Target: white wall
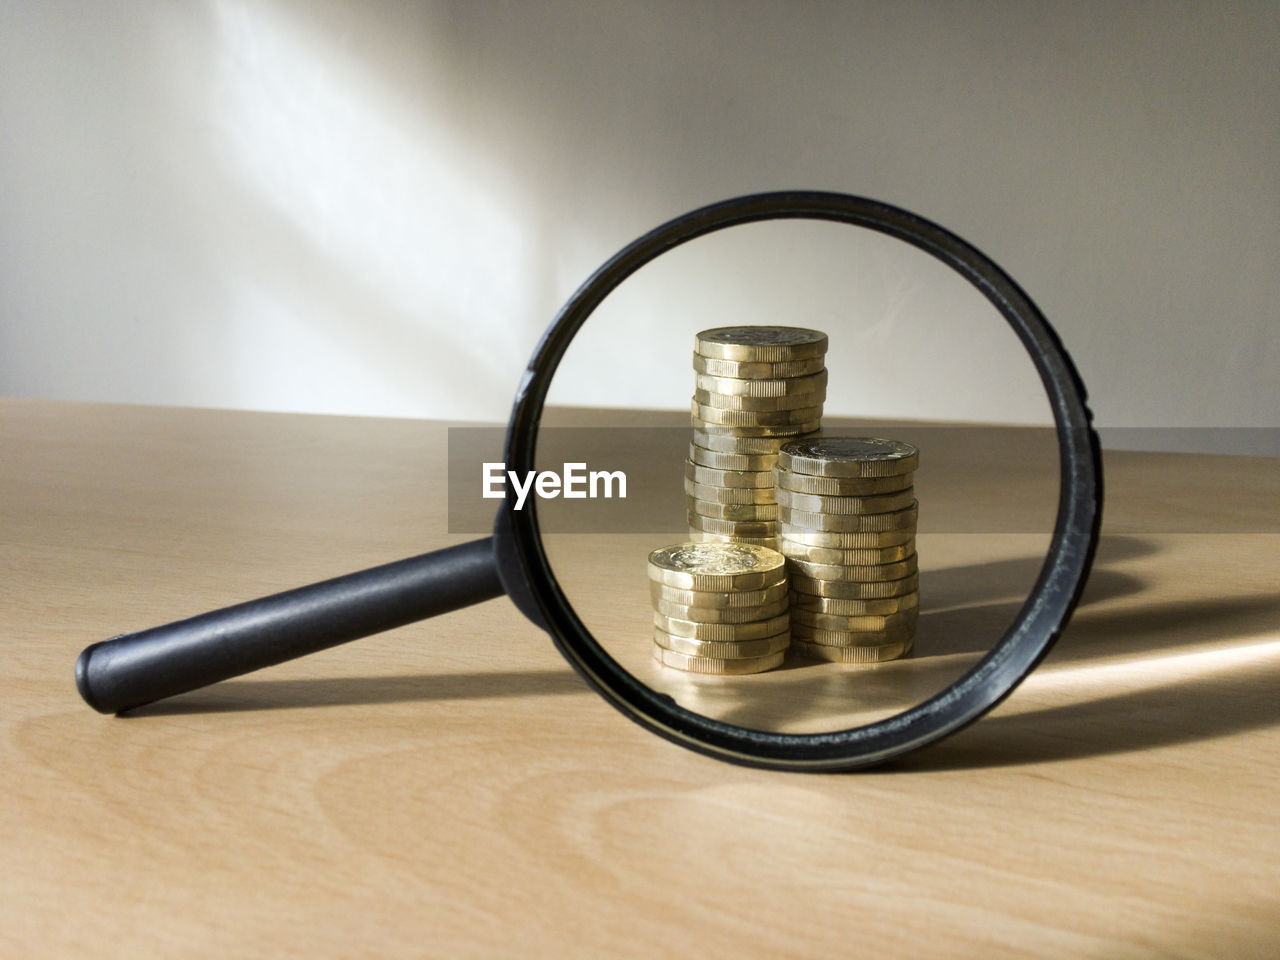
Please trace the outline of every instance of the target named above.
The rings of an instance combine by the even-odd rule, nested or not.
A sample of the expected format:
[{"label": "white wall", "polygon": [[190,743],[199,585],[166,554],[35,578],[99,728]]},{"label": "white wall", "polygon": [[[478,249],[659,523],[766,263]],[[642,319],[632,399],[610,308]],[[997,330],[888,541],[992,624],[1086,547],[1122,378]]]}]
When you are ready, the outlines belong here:
[{"label": "white wall", "polygon": [[[1105,426],[1280,425],[1280,176],[1280,22],[1274,3],[724,2],[361,3],[318,0],[99,3],[17,0],[0,5],[0,394],[435,417],[504,418],[518,373],[555,310],[592,269],[628,240],[685,209],[741,193],[795,186],[839,190],[899,203],[960,233],[1000,262],[1044,309],[1077,361]],[[793,321],[832,333],[830,411],[1013,421],[1042,421],[1046,408],[1019,347],[972,291],[915,252],[849,228],[791,224],[746,228],[692,245],[640,274],[611,300],[567,362],[580,378],[557,383],[556,400],[681,407],[691,390],[691,332],[720,323]]]}]

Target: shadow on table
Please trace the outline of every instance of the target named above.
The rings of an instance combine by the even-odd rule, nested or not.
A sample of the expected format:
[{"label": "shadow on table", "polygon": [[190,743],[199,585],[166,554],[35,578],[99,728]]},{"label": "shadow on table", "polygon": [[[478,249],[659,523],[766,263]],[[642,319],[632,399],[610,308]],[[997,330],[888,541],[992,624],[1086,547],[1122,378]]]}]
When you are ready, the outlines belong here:
[{"label": "shadow on table", "polygon": [[[1069,627],[1037,675],[1078,687],[1080,701],[1054,708],[986,718],[950,739],[899,761],[885,769],[922,770],[1038,762],[1120,752],[1216,736],[1280,723],[1280,699],[1273,696],[1280,667],[1280,642],[1271,650],[1248,639],[1266,635],[1280,620],[1280,595],[1258,594],[1190,602],[1142,604],[1135,599],[1149,584],[1139,576],[1107,566],[1154,553],[1159,545],[1137,536],[1104,538],[1086,590]],[[840,705],[858,701],[887,707],[866,721],[886,717],[939,693],[973,666],[1012,622],[1023,602],[1009,602],[1010,588],[1032,580],[1044,558],[1031,556],[933,571],[922,579],[922,596],[927,592],[912,660],[840,670],[829,665],[787,664],[795,670],[787,698],[759,702],[743,699],[717,714],[728,723],[770,729],[817,729],[812,722],[826,708],[839,717]],[[1127,597],[1122,609],[1110,609],[1106,601]],[[1238,649],[1244,649],[1251,665],[1240,667]]]},{"label": "shadow on table", "polygon": [[[1037,555],[971,564],[921,572],[921,614],[916,637],[915,658],[918,663],[932,656],[969,653],[978,655],[991,649],[1015,619],[1044,562],[1044,556]],[[1102,541],[1079,609],[1119,597],[1138,593],[1148,585],[1136,575],[1108,568],[1107,564],[1149,555],[1157,549],[1148,541],[1134,537],[1116,537]]]},{"label": "shadow on table", "polygon": [[334,706],[575,694],[589,691],[583,681],[566,666],[563,670],[505,671],[397,676],[299,679],[232,680],[130,711],[124,717],[139,717]]},{"label": "shadow on table", "polygon": [[1052,656],[1050,677],[1063,684],[1079,683],[1081,701],[985,718],[957,735],[885,768],[903,771],[954,770],[1079,759],[1195,742],[1280,725],[1280,642],[1273,633],[1280,620],[1280,595],[1259,594],[1194,602],[1181,602],[1091,615],[1082,611]]}]

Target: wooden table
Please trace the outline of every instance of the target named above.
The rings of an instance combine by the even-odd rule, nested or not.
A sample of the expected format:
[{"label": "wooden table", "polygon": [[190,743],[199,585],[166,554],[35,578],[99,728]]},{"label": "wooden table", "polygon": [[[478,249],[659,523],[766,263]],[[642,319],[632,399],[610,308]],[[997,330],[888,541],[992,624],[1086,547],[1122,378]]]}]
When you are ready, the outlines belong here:
[{"label": "wooden table", "polygon": [[[445,532],[445,424],[12,400],[0,402],[0,621],[5,663],[1,681],[0,956],[896,956],[1273,957],[1280,953],[1280,601],[1277,460],[1137,453],[1108,455],[1107,531],[1084,602],[1049,660],[998,710],[960,734],[881,769],[847,774],[785,774],[734,767],[672,746],[628,722],[578,681],[547,640],[502,598],[115,718],[94,714],[76,696],[71,665],[91,641],[466,539]],[[1009,576],[1035,570],[1031,533],[995,540],[959,564],[941,533],[923,580],[922,642],[931,623],[1007,615]],[[848,673],[793,671],[814,688],[847,685]],[[589,560],[612,556],[611,538],[596,537]],[[1011,451],[1004,494],[1021,490]],[[933,496],[943,500],[955,476],[936,479]]]}]

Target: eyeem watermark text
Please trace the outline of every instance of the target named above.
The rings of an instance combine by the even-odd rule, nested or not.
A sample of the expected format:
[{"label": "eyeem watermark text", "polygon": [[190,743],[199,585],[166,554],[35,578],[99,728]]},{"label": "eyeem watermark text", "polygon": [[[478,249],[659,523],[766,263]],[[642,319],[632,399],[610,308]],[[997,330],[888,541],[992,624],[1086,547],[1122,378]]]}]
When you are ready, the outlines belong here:
[{"label": "eyeem watermark text", "polygon": [[565,499],[614,498],[616,485],[618,499],[626,499],[626,474],[622,471],[587,471],[585,462],[564,462],[562,474],[554,471],[528,471],[522,482],[516,471],[507,471],[503,462],[483,462],[482,467],[482,497],[487,498],[505,498],[504,484],[509,481],[516,494],[515,510],[521,510],[531,490],[543,499],[553,499],[562,495]]}]

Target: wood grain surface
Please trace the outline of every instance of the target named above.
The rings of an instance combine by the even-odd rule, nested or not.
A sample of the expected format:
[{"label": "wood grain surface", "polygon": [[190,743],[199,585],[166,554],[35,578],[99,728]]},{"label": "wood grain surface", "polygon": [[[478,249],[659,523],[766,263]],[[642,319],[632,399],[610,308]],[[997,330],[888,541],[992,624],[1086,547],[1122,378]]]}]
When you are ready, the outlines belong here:
[{"label": "wood grain surface", "polygon": [[[824,956],[1275,957],[1280,953],[1280,534],[1276,533],[1280,463],[1259,458],[1109,453],[1107,521],[1098,563],[1079,611],[1049,660],[995,712],[956,736],[882,768],[849,774],[803,775],[751,770],[704,758],[645,733],[588,690],[541,635],[502,598],[116,717],[98,716],[78,699],[71,676],[77,652],[93,641],[459,541],[445,521],[446,426],[442,423],[0,400],[0,771],[0,957]],[[1043,538],[1030,532],[993,536],[941,534],[922,546],[922,639],[997,633],[1042,556]],[[829,724],[864,670],[789,670],[747,692],[705,684],[686,693],[711,712],[762,725]],[[598,535],[572,543],[563,568],[599,606],[600,629],[624,640],[634,601],[622,570],[642,543]],[[1015,443],[995,502],[1024,493]],[[938,502],[964,475],[931,478]]]}]

